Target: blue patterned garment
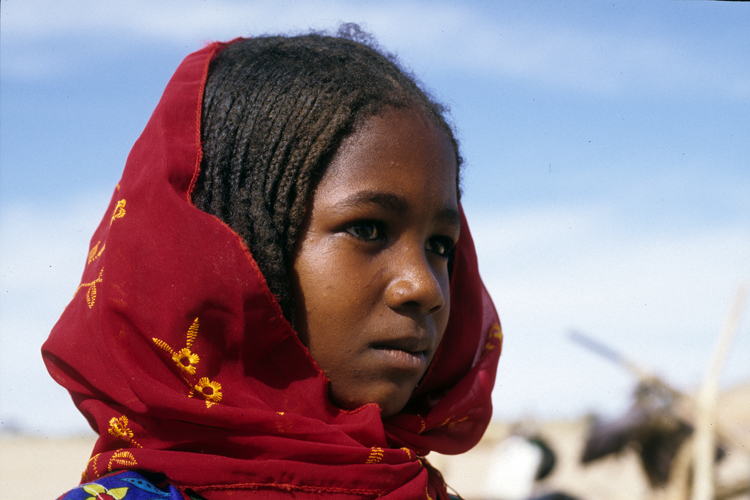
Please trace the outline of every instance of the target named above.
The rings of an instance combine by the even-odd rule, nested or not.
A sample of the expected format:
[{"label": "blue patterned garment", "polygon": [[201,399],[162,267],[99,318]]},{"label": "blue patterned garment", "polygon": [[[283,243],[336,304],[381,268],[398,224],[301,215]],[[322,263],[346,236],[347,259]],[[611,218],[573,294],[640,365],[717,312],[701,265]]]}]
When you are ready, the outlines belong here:
[{"label": "blue patterned garment", "polygon": [[157,486],[138,472],[130,471],[123,471],[108,475],[91,482],[83,484],[61,496],[58,500],[199,500],[200,496],[184,494],[171,485]]}]

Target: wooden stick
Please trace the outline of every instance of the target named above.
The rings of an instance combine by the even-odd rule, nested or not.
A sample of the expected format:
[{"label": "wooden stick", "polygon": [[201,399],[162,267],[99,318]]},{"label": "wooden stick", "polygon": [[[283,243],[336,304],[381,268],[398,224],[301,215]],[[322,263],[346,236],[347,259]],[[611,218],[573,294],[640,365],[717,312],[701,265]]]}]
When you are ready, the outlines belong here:
[{"label": "wooden stick", "polygon": [[572,330],[569,333],[571,339],[592,351],[613,362],[622,366],[633,374],[637,378],[639,382],[644,382],[652,380],[656,378],[653,374],[644,370],[620,353],[598,341],[578,331]]},{"label": "wooden stick", "polygon": [[737,291],[733,304],[719,337],[708,367],[707,373],[695,399],[696,416],[695,421],[695,430],[693,440],[693,486],[691,494],[691,500],[714,500],[715,491],[714,476],[714,467],[716,443],[716,432],[717,428],[715,415],[717,402],[720,376],[734,336],[738,326],[740,317],[745,304],[747,292],[745,288],[741,286]]}]

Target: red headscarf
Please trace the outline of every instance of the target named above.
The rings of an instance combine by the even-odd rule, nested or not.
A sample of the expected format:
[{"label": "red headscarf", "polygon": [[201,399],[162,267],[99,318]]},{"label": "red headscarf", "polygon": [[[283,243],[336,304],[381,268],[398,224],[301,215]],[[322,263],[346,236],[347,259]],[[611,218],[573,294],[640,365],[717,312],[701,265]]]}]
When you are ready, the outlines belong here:
[{"label": "red headscarf", "polygon": [[412,397],[413,407],[424,409],[421,415],[402,413],[382,420],[376,404],[345,412],[329,403],[326,378],[296,337],[242,239],[222,221],[194,207],[190,194],[201,164],[201,104],[209,62],[225,45],[213,44],[188,56],[174,74],[147,126],[133,148],[106,215],[93,236],[81,285],[42,349],[49,374],[69,390],[76,405],[100,435],[83,476],[92,480],[115,470],[128,469],[163,473],[178,489],[191,489],[209,499],[240,498],[257,492],[270,499],[294,493],[295,497],[386,498],[443,497],[445,489],[420,459],[430,451],[453,454],[467,451],[479,441],[491,417],[491,396],[502,340],[498,317],[478,274],[474,247],[464,219],[452,274],[450,321],[430,369]]}]

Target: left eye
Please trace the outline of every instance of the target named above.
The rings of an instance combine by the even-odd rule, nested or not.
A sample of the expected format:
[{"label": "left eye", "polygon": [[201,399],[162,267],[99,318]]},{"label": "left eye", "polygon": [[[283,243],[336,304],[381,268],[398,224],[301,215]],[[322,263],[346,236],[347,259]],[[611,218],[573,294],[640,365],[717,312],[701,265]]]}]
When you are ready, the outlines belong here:
[{"label": "left eye", "polygon": [[364,221],[353,224],[345,230],[353,236],[366,241],[371,241],[379,239],[381,235],[376,223]]},{"label": "left eye", "polygon": [[455,244],[451,239],[443,237],[437,237],[430,240],[427,246],[428,250],[440,256],[444,257],[448,257],[453,249]]}]

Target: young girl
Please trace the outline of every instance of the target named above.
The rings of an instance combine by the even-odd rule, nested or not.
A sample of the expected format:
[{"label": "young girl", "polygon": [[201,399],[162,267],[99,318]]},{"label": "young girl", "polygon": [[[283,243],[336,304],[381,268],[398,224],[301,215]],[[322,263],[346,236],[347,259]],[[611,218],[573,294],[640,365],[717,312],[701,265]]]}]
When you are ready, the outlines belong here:
[{"label": "young girl", "polygon": [[184,59],[130,155],[105,217],[93,237],[81,285],[42,349],[49,373],[66,388],[99,437],[79,486],[62,497],[66,499],[311,498],[448,498],[443,478],[424,458],[431,451],[452,454],[466,452],[479,441],[491,417],[491,392],[503,339],[495,310],[479,278],[473,244],[459,202],[459,151],[442,111],[392,59],[357,41],[358,31],[348,36],[267,37],[212,44]]}]

